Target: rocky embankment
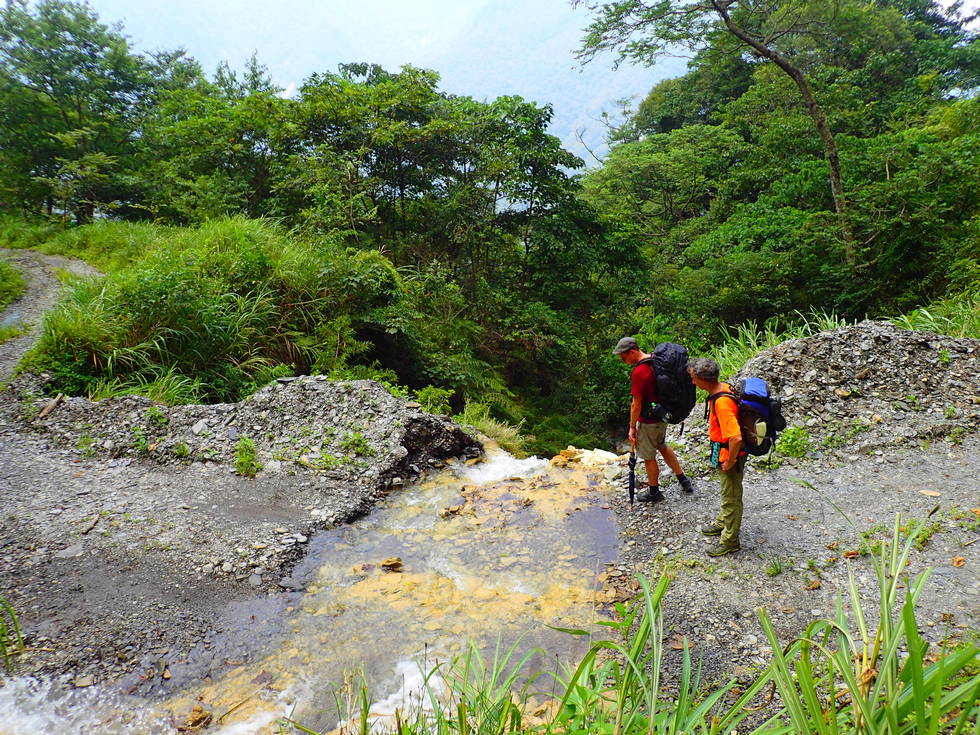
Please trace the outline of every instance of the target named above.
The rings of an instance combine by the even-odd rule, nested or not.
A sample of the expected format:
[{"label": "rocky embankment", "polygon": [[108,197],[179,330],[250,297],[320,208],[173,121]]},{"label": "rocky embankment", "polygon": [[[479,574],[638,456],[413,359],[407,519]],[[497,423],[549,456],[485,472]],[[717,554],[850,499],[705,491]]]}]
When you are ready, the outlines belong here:
[{"label": "rocky embankment", "polygon": [[43,394],[43,377],[21,376],[0,392],[0,502],[5,509],[0,530],[0,591],[26,622],[30,648],[19,670],[65,673],[79,686],[141,670],[139,683],[146,679],[148,656],[164,675],[168,658],[179,657],[222,626],[217,617],[228,601],[302,587],[289,573],[313,531],[361,516],[384,493],[454,459],[478,456],[481,444],[448,419],[424,413],[416,403],[398,399],[371,381],[331,382],[320,376],[280,380],[237,404],[166,407],[137,396],[94,402],[81,398],[52,399]]},{"label": "rocky embankment", "polygon": [[980,342],[900,329],[886,322],[866,322],[808,338],[789,340],[754,357],[739,373],[766,378],[775,394],[783,398],[784,413],[789,423],[806,428],[817,451],[849,457],[949,437],[954,443],[980,427]]}]

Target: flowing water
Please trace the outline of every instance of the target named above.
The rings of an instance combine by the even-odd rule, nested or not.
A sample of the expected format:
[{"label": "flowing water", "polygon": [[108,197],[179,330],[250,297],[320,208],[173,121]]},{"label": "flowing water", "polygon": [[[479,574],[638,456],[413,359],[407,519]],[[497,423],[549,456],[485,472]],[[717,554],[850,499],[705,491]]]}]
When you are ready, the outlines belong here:
[{"label": "flowing water", "polygon": [[372,717],[410,709],[427,670],[460,654],[469,640],[487,655],[516,644],[521,652],[539,646],[551,655],[532,659],[530,669],[555,671],[555,655],[570,664],[585,651],[583,641],[548,627],[586,627],[596,616],[596,588],[607,563],[616,561],[617,530],[608,502],[608,487],[597,468],[557,469],[538,459],[516,460],[502,453],[479,465],[453,467],[432,479],[393,494],[360,521],[317,534],[296,576],[309,580],[306,591],[285,608],[287,634],[264,659],[247,663],[228,659],[205,680],[162,702],[133,701],[104,688],[72,691],[47,683],[15,679],[0,691],[0,735],[34,735],[41,732],[122,733],[172,733],[197,703],[214,716],[210,732],[232,735],[278,732],[276,721],[288,714],[311,729],[329,731],[354,710],[336,704],[363,679],[370,683]]}]

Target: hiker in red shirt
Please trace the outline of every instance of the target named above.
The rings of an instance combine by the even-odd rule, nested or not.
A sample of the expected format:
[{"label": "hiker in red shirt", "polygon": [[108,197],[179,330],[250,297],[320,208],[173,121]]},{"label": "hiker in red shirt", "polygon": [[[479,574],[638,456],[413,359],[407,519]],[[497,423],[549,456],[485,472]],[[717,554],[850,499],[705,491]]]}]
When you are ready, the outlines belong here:
[{"label": "hiker in red shirt", "polygon": [[746,454],[742,449],[743,440],[738,418],[738,405],[730,395],[721,395],[711,398],[717,394],[734,392],[731,385],[719,382],[720,367],[716,361],[706,358],[697,358],[690,361],[689,370],[692,380],[697,387],[707,392],[709,396],[709,438],[712,446],[711,465],[720,471],[721,481],[721,507],[715,521],[701,528],[703,535],[720,537],[718,544],[709,547],[706,553],[710,556],[720,556],[738,551],[740,547],[739,535],[743,509],[743,477]]},{"label": "hiker in red shirt", "polygon": [[638,457],[644,460],[648,481],[648,488],[637,496],[637,500],[655,503],[662,501],[664,497],[659,487],[660,467],[656,456],[659,451],[669,468],[674,472],[683,491],[687,493],[693,492],[692,482],[684,473],[676,454],[665,442],[667,424],[662,421],[644,418],[641,414],[643,405],[657,402],[656,376],[650,363],[637,364],[651,356],[641,350],[633,337],[623,337],[612,351],[627,364],[634,366],[631,376],[631,393],[632,397],[628,435]]}]

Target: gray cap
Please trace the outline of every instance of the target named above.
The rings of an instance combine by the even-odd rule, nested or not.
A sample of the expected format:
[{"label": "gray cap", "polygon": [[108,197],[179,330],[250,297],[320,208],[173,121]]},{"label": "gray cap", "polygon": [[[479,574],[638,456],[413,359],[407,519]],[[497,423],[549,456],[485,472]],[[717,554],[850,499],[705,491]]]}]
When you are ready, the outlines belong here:
[{"label": "gray cap", "polygon": [[617,343],[613,351],[614,356],[635,349],[639,349],[639,346],[636,340],[632,337],[624,337]]}]

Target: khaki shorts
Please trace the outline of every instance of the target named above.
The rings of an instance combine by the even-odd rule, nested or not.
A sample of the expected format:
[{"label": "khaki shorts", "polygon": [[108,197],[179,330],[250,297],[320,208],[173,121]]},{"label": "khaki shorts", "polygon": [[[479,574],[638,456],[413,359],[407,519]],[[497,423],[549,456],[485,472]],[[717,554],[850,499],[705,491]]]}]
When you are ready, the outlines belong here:
[{"label": "khaki shorts", "polygon": [[666,447],[665,439],[666,437],[667,425],[663,422],[649,424],[640,422],[637,430],[636,453],[640,459],[649,460],[653,460],[657,458],[657,450]]}]

